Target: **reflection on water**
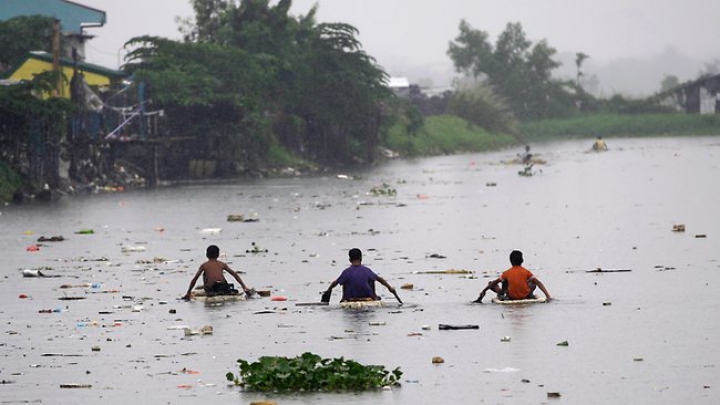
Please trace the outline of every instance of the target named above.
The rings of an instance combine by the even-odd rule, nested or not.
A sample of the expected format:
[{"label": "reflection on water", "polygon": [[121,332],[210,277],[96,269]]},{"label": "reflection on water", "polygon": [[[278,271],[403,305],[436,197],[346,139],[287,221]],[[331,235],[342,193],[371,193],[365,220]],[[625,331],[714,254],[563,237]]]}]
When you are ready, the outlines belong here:
[{"label": "reflection on water", "polygon": [[[9,401],[50,401],[54,403],[81,403],[112,398],[111,402],[142,396],[149,402],[234,403],[271,398],[280,403],[544,403],[548,392],[559,392],[566,403],[712,403],[720,383],[717,371],[720,322],[716,316],[702,316],[701,311],[715,306],[718,277],[720,179],[718,138],[610,139],[608,153],[586,153],[587,141],[534,145],[532,149],[547,161],[530,177],[517,176],[519,167],[500,163],[514,157],[517,150],[392,162],[364,172],[318,178],[254,180],[185,186],[68,198],[56,203],[3,207],[0,222],[4,264],[0,287],[4,325],[0,346],[0,378],[11,381],[0,396]],[[404,370],[406,383],[397,390],[353,394],[267,395],[244,393],[225,385],[224,373],[234,370],[236,358],[254,360],[263,355],[295,356],[305,351]],[[347,265],[347,249],[363,248],[364,262],[396,287],[411,282],[413,290],[398,290],[406,305],[356,312],[329,307],[297,307],[295,302],[312,302]],[[226,260],[250,286],[289,298],[284,302],[257,299],[214,306],[176,301],[203,259],[207,244],[219,244]],[[542,280],[556,300],[548,304],[519,307],[469,304],[489,280],[509,267],[508,254],[513,248],[525,251],[525,265]],[[213,325],[213,335],[184,337],[181,326]],[[25,251],[40,236],[64,235],[65,242],[42,243],[38,252]],[[20,269],[39,269],[62,278],[23,279]],[[480,324],[480,330],[439,331],[437,324]],[[448,269],[473,269],[473,276],[420,273]],[[94,385],[88,390],[59,390],[59,384],[75,382]],[[393,187],[397,196],[372,196],[372,187]],[[63,284],[100,283],[100,288],[59,288]],[[230,214],[241,214],[258,222],[227,222]],[[633,270],[625,273],[585,273],[596,268]],[[253,242],[269,252],[249,254]],[[84,300],[58,301],[68,295],[84,296]],[[686,232],[671,232],[675,224],[686,224]],[[431,364],[432,356],[443,356],[445,364]],[[75,234],[80,229],[94,229],[93,235]],[[183,368],[199,371],[199,376],[182,373]],[[80,357],[42,356],[51,352]],[[57,307],[61,312],[39,313]]]}]

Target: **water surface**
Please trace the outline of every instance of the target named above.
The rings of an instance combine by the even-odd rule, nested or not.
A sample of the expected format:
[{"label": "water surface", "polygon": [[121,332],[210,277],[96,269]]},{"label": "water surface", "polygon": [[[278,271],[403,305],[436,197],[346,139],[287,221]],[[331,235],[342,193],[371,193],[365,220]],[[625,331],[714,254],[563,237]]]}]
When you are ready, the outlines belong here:
[{"label": "water surface", "polygon": [[[182,186],[66,198],[54,203],[4,207],[0,210],[1,298],[0,373],[2,403],[123,403],[141,397],[145,403],[245,403],[268,398],[281,404],[483,403],[487,404],[578,403],[717,403],[720,398],[720,320],[718,316],[720,200],[719,137],[612,139],[607,153],[587,153],[587,140],[532,146],[548,164],[534,166],[534,177],[517,176],[521,167],[502,163],[515,157],[515,151],[394,161],[367,171],[313,178],[259,180]],[[244,392],[225,383],[224,373],[235,370],[235,359],[255,360],[262,355],[296,356],[306,351],[404,370],[402,387],[388,391],[295,395],[269,395]],[[298,302],[313,302],[347,264],[347,250],[354,246],[364,250],[364,262],[397,287],[410,282],[415,289],[398,291],[407,305],[360,312],[294,306]],[[252,286],[289,299],[275,303],[266,298],[216,306],[178,301],[203,258],[206,245],[219,244],[225,259]],[[492,277],[509,267],[508,254],[513,249],[523,249],[527,267],[543,281],[556,300],[548,304],[519,307],[469,304]],[[213,335],[186,337],[179,326],[199,327],[213,325]],[[42,243],[38,252],[25,251],[41,236],[64,235],[65,242]],[[425,275],[421,271],[471,269],[475,276]],[[439,324],[479,324],[479,330],[438,331]],[[58,278],[22,278],[22,269],[39,269]],[[228,214],[242,214],[259,222],[227,222]],[[633,271],[594,275],[585,271],[598,268]],[[396,189],[396,196],[375,196],[370,189]],[[60,384],[88,384],[92,388],[64,389]],[[60,285],[98,284],[94,287],[60,289]],[[269,253],[249,254],[253,242]],[[676,223],[686,225],[685,233],[671,232]],[[430,364],[433,356],[443,356],[445,364]],[[84,300],[60,301],[63,296],[82,296]],[[74,234],[81,229],[93,229],[93,235]],[[562,394],[560,399],[547,398],[550,391]],[[394,298],[383,290],[384,299],[391,304]]]}]

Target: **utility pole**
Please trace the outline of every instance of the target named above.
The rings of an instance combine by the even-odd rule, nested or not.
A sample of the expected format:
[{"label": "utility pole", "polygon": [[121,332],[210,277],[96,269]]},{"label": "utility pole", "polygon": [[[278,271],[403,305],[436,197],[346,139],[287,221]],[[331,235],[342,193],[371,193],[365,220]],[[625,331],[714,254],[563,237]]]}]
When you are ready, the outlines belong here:
[{"label": "utility pole", "polygon": [[63,92],[62,82],[61,78],[60,49],[61,21],[57,19],[53,23],[53,40],[52,44],[53,60],[53,71],[55,75],[56,86],[55,91],[56,92],[55,96],[58,97],[62,96]]}]

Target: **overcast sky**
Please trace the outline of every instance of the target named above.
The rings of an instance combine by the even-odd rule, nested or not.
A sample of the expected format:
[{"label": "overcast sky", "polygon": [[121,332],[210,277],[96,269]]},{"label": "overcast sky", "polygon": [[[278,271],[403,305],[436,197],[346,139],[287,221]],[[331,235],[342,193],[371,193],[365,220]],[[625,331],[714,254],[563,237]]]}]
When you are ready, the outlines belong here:
[{"label": "overcast sky", "polygon": [[[456,37],[460,20],[465,19],[473,27],[490,33],[493,42],[509,22],[520,22],[528,38],[534,42],[545,39],[560,52],[585,52],[595,64],[625,58],[649,58],[672,49],[679,54],[710,63],[720,58],[720,0],[417,0],[293,0],[293,15],[306,14],[315,3],[319,4],[318,18],[320,22],[344,22],[352,24],[360,30],[359,38],[366,51],[393,75],[403,75],[402,70],[421,65],[450,68],[452,64],[446,54],[448,43]],[[87,61],[116,68],[123,43],[131,37],[147,34],[175,38],[180,38],[175,18],[192,16],[189,0],[73,0],[107,12],[107,24],[101,28],[93,28],[88,32],[97,36],[87,47]]]}]

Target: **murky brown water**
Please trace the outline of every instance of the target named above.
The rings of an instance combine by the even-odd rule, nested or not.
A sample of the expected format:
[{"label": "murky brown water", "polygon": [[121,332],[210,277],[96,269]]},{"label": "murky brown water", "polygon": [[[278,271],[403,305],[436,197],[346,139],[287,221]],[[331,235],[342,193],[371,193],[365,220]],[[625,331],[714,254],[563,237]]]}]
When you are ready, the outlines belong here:
[{"label": "murky brown water", "polygon": [[[720,138],[611,139],[609,153],[586,153],[587,140],[532,146],[548,162],[531,177],[517,176],[519,167],[499,163],[514,158],[514,151],[393,162],[365,173],[343,173],[357,178],[282,179],[165,188],[156,190],[66,198],[56,203],[5,207],[0,210],[0,253],[3,257],[0,284],[0,381],[1,403],[120,403],[140,399],[145,403],[201,403],[234,404],[269,399],[281,404],[388,404],[473,403],[498,404],[717,403],[720,399],[720,326],[718,292],[720,285]],[[225,384],[224,373],[235,370],[236,358],[254,360],[263,355],[295,356],[308,350],[326,357],[342,357],[404,370],[403,386],[389,391],[295,395],[247,394]],[[366,263],[396,286],[412,282],[416,289],[399,291],[408,305],[357,313],[328,308],[295,307],[296,302],[319,301],[319,293],[346,265],[348,248],[363,248]],[[178,301],[210,243],[218,244],[232,267],[243,271],[248,285],[288,297],[289,302],[271,302],[268,298],[215,306]],[[489,279],[509,266],[507,254],[515,248],[525,251],[526,266],[535,272],[557,299],[549,304],[520,307],[469,304]],[[213,325],[213,335],[185,337],[179,326]],[[476,271],[476,277],[418,274],[426,270],[468,269]],[[25,251],[40,236],[64,235],[64,242],[43,243],[38,252]],[[479,330],[438,331],[438,323],[481,325]],[[370,189],[385,183],[397,190],[396,197],[368,195]],[[22,278],[21,269],[41,269],[60,278]],[[256,215],[257,223],[226,222],[228,214]],[[632,269],[625,273],[587,274],[586,269]],[[97,288],[59,289],[62,284],[98,283]],[[253,242],[270,251],[266,254],[245,254]],[[90,384],[92,388],[59,388],[69,383]],[[686,224],[685,233],[671,232],[675,224]],[[443,356],[445,364],[431,365],[432,356]],[[83,296],[85,300],[61,301],[62,296]],[[94,235],[74,234],[81,229],[94,229]],[[123,249],[142,247],[146,251],[123,253]],[[216,235],[201,232],[209,228],[222,228]],[[549,391],[561,393],[560,399],[548,398]],[[150,263],[157,257],[169,263]]]}]

